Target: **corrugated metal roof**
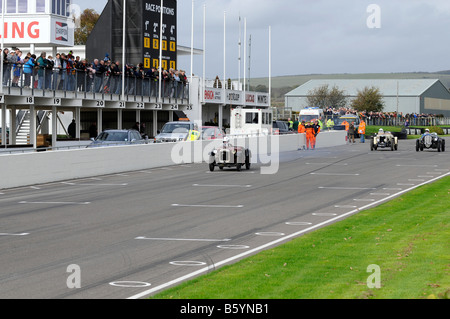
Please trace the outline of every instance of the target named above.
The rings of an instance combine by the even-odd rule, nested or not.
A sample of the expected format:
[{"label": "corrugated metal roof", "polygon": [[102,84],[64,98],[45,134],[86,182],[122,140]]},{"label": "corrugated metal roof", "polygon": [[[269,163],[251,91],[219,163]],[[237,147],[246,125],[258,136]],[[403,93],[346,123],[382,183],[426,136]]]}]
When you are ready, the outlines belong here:
[{"label": "corrugated metal roof", "polygon": [[397,96],[397,85],[398,87],[398,96],[419,96],[439,81],[438,79],[369,79],[345,79],[341,80],[311,80],[298,88],[286,94],[287,97],[292,96],[307,96],[309,92],[327,84],[330,89],[335,86],[344,91],[347,96],[355,96],[362,90],[366,87],[374,87],[378,88],[383,96]]}]

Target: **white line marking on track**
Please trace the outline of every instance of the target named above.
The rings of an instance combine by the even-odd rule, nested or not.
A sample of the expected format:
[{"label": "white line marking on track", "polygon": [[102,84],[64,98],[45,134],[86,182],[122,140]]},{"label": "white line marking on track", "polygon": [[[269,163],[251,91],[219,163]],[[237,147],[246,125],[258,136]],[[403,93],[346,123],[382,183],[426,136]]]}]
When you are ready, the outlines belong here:
[{"label": "white line marking on track", "polygon": [[116,281],[118,282],[114,282],[108,283],[112,286],[124,288],[145,288],[151,286],[151,284],[150,283],[135,281]]},{"label": "white line marking on track", "polygon": [[401,188],[383,188],[383,190],[396,190],[400,191],[403,189]]},{"label": "white line marking on track", "polygon": [[207,264],[205,262],[191,261],[172,261],[174,262],[169,262],[169,264],[177,266],[186,266],[188,267],[203,266]]},{"label": "white line marking on track", "polygon": [[0,233],[0,236],[26,236],[30,234],[28,233],[12,234],[13,233]]},{"label": "white line marking on track", "polygon": [[310,173],[310,175],[314,175],[329,176],[360,176],[360,174],[353,174],[337,173]]},{"label": "white line marking on track", "polygon": [[399,164],[395,166],[399,167],[438,167],[438,165],[411,165],[410,165]]},{"label": "white line marking on track", "polygon": [[141,240],[160,241],[181,241],[200,242],[228,242],[232,240],[230,239],[193,239],[173,238],[155,238],[139,237],[134,238],[137,240]]},{"label": "white line marking on track", "polygon": [[292,226],[308,226],[313,224],[309,222],[287,222],[284,224]]},{"label": "white line marking on track", "polygon": [[446,176],[450,176],[450,172],[444,175],[433,179],[399,192],[388,197],[379,200],[362,207],[337,216],[307,228],[278,239],[247,251],[223,260],[215,262],[214,265],[210,265],[191,273],[174,279],[155,287],[129,297],[128,299],[138,299],[152,294],[161,290],[210,271],[211,270],[238,260],[283,242],[290,239],[295,238],[305,233],[312,231],[346,217],[367,209],[394,198],[417,188],[421,186],[429,184]]},{"label": "white line marking on track", "polygon": [[376,200],[374,199],[353,199],[354,201],[361,202],[373,202]]},{"label": "white line marking on track", "polygon": [[206,185],[198,184],[194,184],[191,186],[198,187],[215,187],[232,188],[249,188],[253,186],[251,185]]},{"label": "white line marking on track", "polygon": [[333,207],[338,208],[357,208],[357,206],[347,205],[336,205]]},{"label": "white line marking on track", "polygon": [[36,204],[61,205],[88,205],[92,203],[88,202],[53,202],[49,201],[47,202],[42,201],[42,202],[35,201],[35,202],[22,201],[18,203],[21,204]]},{"label": "white line marking on track", "polygon": [[62,182],[62,184],[64,184],[72,186],[128,186],[128,184],[127,183],[119,184],[94,184],[78,183],[80,184],[67,182]]},{"label": "white line marking on track", "polygon": [[388,196],[391,194],[389,193],[370,193],[371,196]]},{"label": "white line marking on track", "polygon": [[331,163],[304,163],[307,165],[326,165],[341,166],[348,166],[348,163],[337,163],[339,164]]},{"label": "white line marking on track", "polygon": [[377,188],[367,188],[351,187],[317,187],[320,189],[326,189],[343,190],[374,190]]},{"label": "white line marking on track", "polygon": [[177,207],[191,207],[208,208],[242,208],[245,206],[241,205],[237,205],[235,206],[229,205],[191,205],[177,204],[173,204],[170,206]]},{"label": "white line marking on track", "polygon": [[285,236],[285,234],[280,232],[257,232],[259,233],[255,233],[255,235],[262,236]]},{"label": "white line marking on track", "polygon": [[408,179],[409,182],[423,182],[426,180],[420,179]]},{"label": "white line marking on track", "polygon": [[327,217],[331,216],[335,216],[338,214],[332,213],[315,213],[311,214],[314,216],[318,216],[325,217],[323,216]]},{"label": "white line marking on track", "polygon": [[216,247],[219,247],[217,248],[226,249],[239,250],[251,248],[249,246],[243,245],[220,245]]}]

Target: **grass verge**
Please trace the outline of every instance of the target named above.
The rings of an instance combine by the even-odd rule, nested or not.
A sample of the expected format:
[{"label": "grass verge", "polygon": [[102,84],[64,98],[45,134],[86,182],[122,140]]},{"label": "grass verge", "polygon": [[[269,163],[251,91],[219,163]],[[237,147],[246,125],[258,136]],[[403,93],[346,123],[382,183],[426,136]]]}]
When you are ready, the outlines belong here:
[{"label": "grass verge", "polygon": [[[227,266],[154,296],[153,299],[405,299],[450,298],[450,232],[449,227],[450,205],[450,176],[431,184],[424,186],[380,206],[360,213],[327,227],[307,234],[278,247],[260,253],[231,266]],[[373,273],[368,271],[368,265],[378,265],[380,269],[381,288],[368,288],[368,279]]]}]

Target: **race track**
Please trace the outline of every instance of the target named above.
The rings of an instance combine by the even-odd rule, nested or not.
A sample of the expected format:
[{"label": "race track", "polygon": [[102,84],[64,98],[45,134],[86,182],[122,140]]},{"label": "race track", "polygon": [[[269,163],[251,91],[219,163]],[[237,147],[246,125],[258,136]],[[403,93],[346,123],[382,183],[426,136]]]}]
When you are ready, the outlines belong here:
[{"label": "race track", "polygon": [[[14,189],[0,190],[0,299],[27,298],[109,299],[144,298],[165,288],[276,245],[354,214],[360,209],[372,207],[421,185],[450,174],[450,153],[433,151],[415,152],[415,141],[399,141],[399,151],[381,150],[371,153],[369,143],[280,154],[280,168],[276,174],[260,175],[260,165],[254,165],[250,171],[229,170],[209,172],[207,164],[184,165]],[[74,287],[79,282],[80,288]]]}]

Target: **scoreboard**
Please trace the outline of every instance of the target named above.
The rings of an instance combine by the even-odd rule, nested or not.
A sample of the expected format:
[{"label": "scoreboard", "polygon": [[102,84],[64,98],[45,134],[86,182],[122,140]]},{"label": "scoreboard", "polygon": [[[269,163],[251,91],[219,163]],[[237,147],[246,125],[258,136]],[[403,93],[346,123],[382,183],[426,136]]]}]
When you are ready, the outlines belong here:
[{"label": "scoreboard", "polygon": [[[158,69],[160,60],[160,45],[162,45],[162,68],[166,70],[177,68],[177,0],[164,0],[162,9],[160,0],[142,0],[143,24],[142,28],[143,32],[143,58],[145,70],[154,67]],[[161,10],[163,10],[163,21],[161,27]],[[160,40],[161,28],[162,26],[162,38]]]}]

